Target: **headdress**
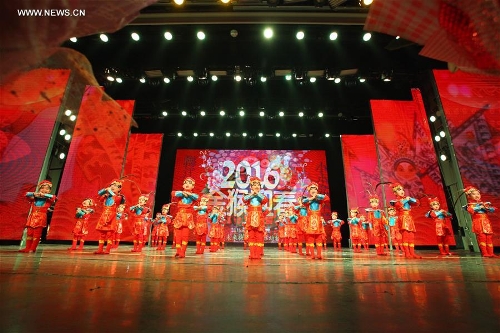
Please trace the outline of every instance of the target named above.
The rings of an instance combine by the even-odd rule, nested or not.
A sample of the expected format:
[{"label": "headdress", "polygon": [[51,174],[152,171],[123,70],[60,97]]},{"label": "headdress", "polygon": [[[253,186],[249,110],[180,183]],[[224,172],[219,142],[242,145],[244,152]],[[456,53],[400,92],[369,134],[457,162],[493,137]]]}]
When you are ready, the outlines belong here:
[{"label": "headdress", "polygon": [[315,182],[311,182],[307,187],[308,192],[312,187],[316,187],[314,188],[319,189],[319,187],[317,183]]},{"label": "headdress", "polygon": [[466,195],[466,196],[470,196],[474,191],[480,192],[477,188],[472,186],[469,186],[465,188],[464,191]]},{"label": "headdress", "polygon": [[429,205],[431,205],[436,202],[439,204],[440,203],[438,198],[436,197],[428,197],[427,200],[428,198]]},{"label": "headdress", "polygon": [[39,188],[43,186],[48,186],[51,190],[52,188],[52,183],[48,180],[45,180],[41,181],[38,185]]},{"label": "headdress", "polygon": [[398,183],[391,183],[392,190],[394,193],[400,189],[404,189],[404,186],[402,184]]},{"label": "headdress", "polygon": [[250,177],[250,185],[259,184],[259,186],[261,182],[259,178],[257,177]]},{"label": "headdress", "polygon": [[115,185],[120,188],[121,188],[123,183],[122,182],[120,179],[116,179],[112,181],[111,180],[110,187],[111,185]]},{"label": "headdress", "polygon": [[187,177],[184,179],[184,183],[186,182],[190,182],[194,185],[193,186],[195,185],[195,180],[191,177]]}]

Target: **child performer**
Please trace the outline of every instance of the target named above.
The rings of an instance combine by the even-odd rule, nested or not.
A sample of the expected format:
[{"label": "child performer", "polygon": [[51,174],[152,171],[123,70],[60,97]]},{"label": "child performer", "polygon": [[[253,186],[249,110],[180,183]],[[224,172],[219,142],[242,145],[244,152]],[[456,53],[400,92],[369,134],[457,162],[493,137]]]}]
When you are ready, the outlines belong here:
[{"label": "child performer", "polygon": [[125,211],[125,204],[121,204],[117,207],[116,220],[116,228],[113,237],[113,244],[112,248],[116,249],[118,248],[123,230],[123,221],[129,220],[128,219],[128,215]]},{"label": "child performer", "polygon": [[168,225],[172,223],[172,216],[168,215],[170,207],[170,204],[164,204],[162,207],[162,212],[161,210],[160,218],[156,221],[158,227],[157,231],[158,235],[158,246],[155,250],[165,250],[165,245],[166,247],[167,240],[169,233],[168,229]]},{"label": "child performer", "polygon": [[189,234],[189,230],[194,228],[195,224],[194,219],[194,211],[192,207],[197,200],[199,196],[192,192],[195,185],[195,179],[188,177],[183,180],[183,191],[172,191],[172,197],[178,198],[178,210],[173,222],[175,230],[174,232],[176,247],[176,252],[175,257],[184,258],[188,244]]},{"label": "child performer", "polygon": [[378,195],[374,194],[370,196],[369,200],[370,204],[370,208],[366,208],[365,210],[367,213],[367,219],[373,228],[372,231],[375,241],[376,254],[382,256],[387,255],[384,251],[384,245],[386,241],[386,226],[388,222],[386,218],[383,210],[379,209],[379,200]]},{"label": "child performer", "polygon": [[401,242],[402,242],[402,236],[400,232],[397,224],[398,218],[396,210],[394,207],[389,207],[387,208],[388,216],[388,220],[390,231],[390,235],[392,244],[397,252],[398,250],[401,255],[403,252],[403,250]]},{"label": "child performer", "polygon": [[414,221],[411,212],[411,207],[419,204],[418,200],[409,196],[406,196],[403,185],[393,182],[392,187],[393,192],[396,196],[396,200],[391,200],[390,204],[395,207],[398,214],[398,226],[402,236],[403,247],[406,258],[423,258],[420,256],[415,254],[414,249],[415,244],[414,243],[415,234],[416,230]]},{"label": "child performer", "polygon": [[151,234],[151,244],[154,248],[156,246],[159,251],[158,241],[159,239],[158,232],[158,228],[162,218],[162,214],[161,212],[157,212],[155,218],[151,220],[153,226]]},{"label": "child performer", "polygon": [[[113,243],[113,235],[116,229],[116,210],[118,205],[125,204],[125,197],[120,194],[122,186],[122,182],[119,180],[113,180],[109,186],[98,191],[98,194],[103,202],[103,210],[97,224],[96,229],[100,234],[99,241],[99,247],[95,254],[109,254]],[[105,241],[107,244],[105,251],[103,249]]]},{"label": "child performer", "polygon": [[[302,203],[307,207],[308,217],[307,215],[306,229],[307,241],[306,246],[310,247],[311,259],[323,259],[322,254],[322,249],[323,245],[322,241],[324,228],[321,216],[321,211],[324,204],[330,200],[327,195],[318,193],[318,183],[313,182],[306,187],[309,192],[309,196],[302,199]],[[314,244],[316,243],[317,254],[315,258],[314,254]]]},{"label": "child performer", "polygon": [[286,249],[285,243],[286,239],[285,230],[286,225],[285,214],[283,211],[278,214],[278,218],[276,222],[278,229],[278,250],[282,250]]},{"label": "child performer", "polygon": [[358,216],[359,212],[358,208],[353,208],[351,209],[350,210],[350,216],[347,220],[350,226],[350,233],[351,241],[354,253],[355,252],[361,252],[361,244],[362,240],[361,239],[362,235],[361,228],[361,220]]},{"label": "child performer", "polygon": [[196,254],[203,254],[206,246],[206,241],[208,230],[208,226],[207,222],[208,216],[208,212],[209,206],[208,208],[209,195],[205,194],[200,198],[200,205],[193,207],[196,212],[196,225],[195,229],[196,235],[196,244],[197,248],[196,250]]},{"label": "child performer", "polygon": [[451,218],[452,214],[440,208],[440,203],[438,197],[432,198],[429,197],[428,199],[431,210],[426,213],[425,217],[434,219],[436,227],[436,234],[438,246],[441,255],[452,255],[449,251],[449,240],[451,233],[446,223],[446,218]]},{"label": "child performer", "polygon": [[211,226],[209,234],[210,240],[210,252],[217,252],[219,246],[218,241],[218,228],[217,226],[219,222],[219,214],[220,216],[219,208],[218,206],[214,206],[211,212],[208,217],[211,223]]},{"label": "child performer", "polygon": [[297,241],[298,243],[296,225],[298,220],[298,216],[295,216],[293,207],[292,206],[287,208],[286,215],[287,213],[286,219],[288,227],[288,250],[292,253],[297,253],[296,249],[297,247]]},{"label": "child performer", "polygon": [[78,240],[80,241],[79,250],[83,250],[85,238],[88,233],[88,220],[94,212],[93,208],[93,199],[87,198],[82,202],[81,207],[76,208],[76,220],[77,218],[76,224],[73,230],[73,239],[72,246],[67,250],[76,250],[76,247]]},{"label": "child performer", "polygon": [[221,249],[225,249],[225,229],[226,215],[225,206],[220,206],[219,215],[219,223],[217,224],[218,236],[219,244]]},{"label": "child performer", "polygon": [[[294,207],[295,215],[299,216],[298,217],[296,228],[297,230],[297,238],[299,255],[304,255],[302,249],[306,239],[305,238],[306,236],[305,231],[305,227],[307,223],[307,209],[299,200],[299,205],[295,206]],[[310,255],[310,247],[306,247],[306,255]]]},{"label": "child performer", "polygon": [[243,197],[242,201],[247,206],[246,225],[249,235],[249,239],[248,239],[250,251],[249,259],[260,259],[263,253],[265,225],[265,218],[261,208],[268,202],[268,198],[264,194],[260,193],[261,187],[260,179],[256,177],[250,177],[250,188],[251,192]]},{"label": "child performer", "polygon": [[341,250],[341,243],[342,237],[341,233],[340,228],[345,222],[342,220],[338,219],[338,214],[336,211],[332,211],[331,216],[332,219],[328,221],[332,226],[332,231],[331,238],[333,242],[333,245],[334,249]]},{"label": "child performer", "polygon": [[366,220],[366,216],[365,215],[361,215],[359,216],[361,223],[361,242],[363,246],[364,250],[369,250],[369,243],[368,245],[369,239],[369,233],[371,226],[369,222],[369,221]]},{"label": "child performer", "polygon": [[38,184],[38,192],[27,192],[26,196],[31,202],[31,211],[28,217],[26,225],[27,230],[26,247],[18,252],[25,252],[23,253],[35,252],[40,240],[43,228],[47,227],[47,211],[55,202],[57,200],[55,195],[50,194],[52,187],[52,182],[45,180]]},{"label": "child performer", "polygon": [[476,235],[477,241],[479,245],[481,253],[483,257],[499,257],[494,254],[493,241],[492,243],[493,232],[490,221],[487,214],[494,212],[496,208],[491,205],[491,202],[482,202],[480,191],[476,188],[472,186],[468,186],[464,191],[467,197],[468,201],[467,205],[462,207],[472,215],[472,230]]},{"label": "child performer", "polygon": [[143,245],[144,239],[144,230],[147,218],[150,211],[149,207],[146,206],[149,198],[145,195],[141,195],[138,199],[138,204],[130,207],[130,211],[133,212],[133,233],[134,238],[133,242],[134,246],[131,252],[142,252]]}]

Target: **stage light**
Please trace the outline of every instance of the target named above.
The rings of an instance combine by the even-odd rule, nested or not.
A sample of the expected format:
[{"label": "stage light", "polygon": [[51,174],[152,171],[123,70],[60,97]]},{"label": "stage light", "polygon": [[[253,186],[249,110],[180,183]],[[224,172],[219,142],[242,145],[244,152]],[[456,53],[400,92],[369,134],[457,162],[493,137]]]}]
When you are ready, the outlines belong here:
[{"label": "stage light", "polygon": [[273,36],[273,30],[270,28],[266,28],[263,33],[265,38],[268,39],[272,38]]},{"label": "stage light", "polygon": [[222,116],[226,115],[225,114],[225,111],[222,110],[218,113]]},{"label": "stage light", "polygon": [[318,115],[319,118],[323,117],[324,114],[321,112],[319,112]]},{"label": "stage light", "polygon": [[261,76],[260,80],[262,81],[260,82],[266,82],[267,80],[268,79],[264,76]]},{"label": "stage light", "polygon": [[227,4],[232,0],[221,0],[222,3]]},{"label": "stage light", "polygon": [[447,159],[447,158],[446,154],[442,153],[441,152],[440,158],[442,161],[446,161]]},{"label": "stage light", "polygon": [[280,137],[280,133],[276,133],[275,135],[276,137]]},{"label": "stage light", "polygon": [[299,112],[299,117],[303,117],[304,115],[304,113],[303,112]]},{"label": "stage light", "polygon": [[65,153],[60,153],[59,155],[59,159],[63,160],[66,156]]},{"label": "stage light", "polygon": [[240,74],[236,74],[234,77],[235,81],[240,82],[242,78]]},{"label": "stage light", "polygon": [[194,132],[196,133],[193,133],[193,136],[196,137],[198,136],[198,133]]},{"label": "stage light", "polygon": [[434,138],[436,142],[439,142],[441,139],[442,138],[438,135],[437,134]]},{"label": "stage light", "polygon": [[286,80],[289,81],[293,78],[292,77],[291,74],[287,74],[285,77]]},{"label": "stage light", "polygon": [[199,31],[197,34],[197,38],[200,40],[204,40],[205,38],[205,33],[203,31]]},{"label": "stage light", "polygon": [[316,82],[317,78],[316,80],[316,77],[310,77],[309,81],[312,83]]},{"label": "stage light", "polygon": [[338,37],[338,33],[336,32],[331,32],[329,36],[330,40],[332,40],[332,41],[337,39]]},{"label": "stage light", "polygon": [[341,78],[338,77],[334,79],[334,82],[338,84],[339,83],[341,82]]},{"label": "stage light", "polygon": [[108,42],[109,39],[107,35],[105,34],[100,34],[100,36],[99,36],[101,40],[101,41],[106,42]]},{"label": "stage light", "polygon": [[187,116],[187,112],[185,111],[183,111],[181,112],[182,116]]},{"label": "stage light", "polygon": [[124,81],[122,79],[118,77],[117,79],[116,77],[116,81],[117,83],[121,83]]},{"label": "stage light", "polygon": [[439,133],[439,134],[443,139],[446,135],[446,134],[442,129]]},{"label": "stage light", "polygon": [[77,38],[75,37],[71,37],[69,40],[74,43],[78,42],[77,41]]},{"label": "stage light", "polygon": [[72,115],[68,118],[72,121],[75,121],[76,120],[76,116],[74,115]]},{"label": "stage light", "polygon": [[218,80],[218,79],[217,75],[212,75],[211,79],[213,80],[211,81],[215,81],[214,82]]},{"label": "stage light", "polygon": [[167,116],[168,115],[167,111],[163,111],[162,114],[162,116]]},{"label": "stage light", "polygon": [[163,80],[164,82],[168,84],[168,82],[169,84],[171,80],[169,78],[165,77]]},{"label": "stage light", "polygon": [[108,79],[106,80],[113,82],[115,80],[114,77],[110,76],[105,77]]},{"label": "stage light", "polygon": [[264,111],[260,111],[259,114],[261,117],[265,116],[265,112]]},{"label": "stage light", "polygon": [[180,5],[184,4],[184,0],[174,0],[174,2],[176,5]]},{"label": "stage light", "polygon": [[363,4],[366,6],[368,6],[372,4],[373,2],[373,0],[363,0]]},{"label": "stage light", "polygon": [[359,78],[359,82],[363,83],[364,82],[367,80],[364,78]]},{"label": "stage light", "polygon": [[437,118],[433,115],[432,116],[431,115],[429,119],[431,122],[435,122]]},{"label": "stage light", "polygon": [[145,83],[146,81],[147,80],[143,77],[142,77],[138,80],[142,83]]},{"label": "stage light", "polygon": [[325,135],[326,138],[329,138],[330,136],[329,132],[328,134],[327,132]]},{"label": "stage light", "polygon": [[188,82],[193,82],[194,81],[194,77],[192,76],[188,76],[187,79]]},{"label": "stage light", "polygon": [[396,36],[395,39],[400,39],[400,36]]},{"label": "stage light", "polygon": [[246,115],[245,114],[245,113],[242,109],[240,112],[239,110],[239,115],[242,116]]},{"label": "stage light", "polygon": [[226,132],[226,137],[230,137],[231,133],[230,135],[230,132]]},{"label": "stage light", "polygon": [[61,129],[59,132],[60,135],[62,136],[66,134],[66,130],[65,129]]},{"label": "stage light", "polygon": [[131,38],[135,41],[139,41],[140,39],[139,33],[138,35],[136,32],[134,32],[131,34]]},{"label": "stage light", "polygon": [[297,135],[298,134],[294,133],[293,132],[292,137],[297,137]]},{"label": "stage light", "polygon": [[65,111],[65,115],[68,116],[70,116],[72,113],[72,111],[68,109]]},{"label": "stage light", "polygon": [[180,132],[178,132],[177,135],[178,137],[182,137],[182,133]]},{"label": "stage light", "polygon": [[209,134],[210,137],[213,137],[214,135],[213,131],[212,133],[211,131]]},{"label": "stage light", "polygon": [[259,132],[261,133],[258,133],[258,136],[261,137],[263,136],[263,133]]},{"label": "stage light", "polygon": [[368,41],[370,40],[372,36],[371,33],[368,32],[363,35],[363,39],[364,41]]},{"label": "stage light", "polygon": [[306,34],[302,31],[300,31],[296,33],[296,37],[299,41],[300,40],[304,39],[305,35]]},{"label": "stage light", "polygon": [[165,39],[170,41],[171,39],[172,41],[173,37],[172,33],[171,33],[167,31],[167,32],[164,33],[164,37]]},{"label": "stage light", "polygon": [[64,137],[66,141],[69,141],[71,139],[71,135],[70,134],[66,134]]},{"label": "stage light", "polygon": [[203,116],[207,115],[206,114],[205,111],[200,111],[200,115]]},{"label": "stage light", "polygon": [[283,117],[284,116],[284,112],[282,111],[280,111],[279,114],[280,117]]},{"label": "stage light", "polygon": [[245,137],[247,136],[247,133],[243,132],[245,133],[242,133],[242,136]]}]

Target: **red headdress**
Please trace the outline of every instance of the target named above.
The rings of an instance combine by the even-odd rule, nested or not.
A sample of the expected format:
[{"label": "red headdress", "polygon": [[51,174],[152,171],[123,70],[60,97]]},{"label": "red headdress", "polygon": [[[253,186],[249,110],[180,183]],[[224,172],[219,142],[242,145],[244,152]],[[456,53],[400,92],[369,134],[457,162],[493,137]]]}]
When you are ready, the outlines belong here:
[{"label": "red headdress", "polygon": [[354,207],[350,209],[350,212],[357,212],[355,213],[359,214],[359,208],[358,207]]},{"label": "red headdress", "polygon": [[391,183],[391,186],[394,193],[400,189],[404,189],[404,186],[402,184],[398,183]]},{"label": "red headdress", "polygon": [[475,191],[480,192],[477,188],[472,186],[469,186],[465,188],[464,191],[467,197],[468,197]]},{"label": "red headdress", "polygon": [[193,185],[194,187],[195,183],[195,180],[191,177],[186,177],[184,180],[184,182],[191,182]]},{"label": "red headdress", "polygon": [[261,182],[261,180],[257,177],[250,177],[250,185],[253,185],[257,183],[260,184]]},{"label": "red headdress", "polygon": [[111,181],[110,185],[108,186],[115,185],[120,188],[121,188],[123,183],[122,180],[118,179],[114,179],[116,180]]},{"label": "red headdress", "polygon": [[315,182],[311,182],[307,187],[308,192],[312,187],[316,187],[314,188],[319,189],[318,183]]},{"label": "red headdress", "polygon": [[88,200],[89,202],[89,206],[93,206],[94,204],[94,203],[93,199],[89,198],[86,198],[83,200],[84,202]]},{"label": "red headdress", "polygon": [[48,180],[45,180],[41,181],[38,185],[39,188],[43,186],[48,186],[51,190],[52,188],[52,183]]},{"label": "red headdress", "polygon": [[439,204],[440,203],[438,198],[436,197],[428,197],[427,200],[428,198],[429,205],[431,205],[436,202]]},{"label": "red headdress", "polygon": [[162,210],[166,208],[169,209],[171,204],[170,203],[162,205]]},{"label": "red headdress", "polygon": [[369,201],[370,203],[374,201],[380,202],[378,201],[380,201],[378,195],[376,194],[371,194],[369,197]]}]

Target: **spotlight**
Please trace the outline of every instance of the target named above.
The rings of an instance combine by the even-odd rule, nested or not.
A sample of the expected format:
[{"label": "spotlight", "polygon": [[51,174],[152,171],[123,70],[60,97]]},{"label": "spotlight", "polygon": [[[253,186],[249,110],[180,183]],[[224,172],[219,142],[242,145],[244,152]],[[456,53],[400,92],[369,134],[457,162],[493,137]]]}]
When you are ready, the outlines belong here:
[{"label": "spotlight", "polygon": [[184,0],[174,0],[174,2],[176,5],[180,5],[184,4]]},{"label": "spotlight", "polygon": [[75,37],[71,37],[69,40],[74,43],[78,42],[77,41],[77,38]]},{"label": "spotlight", "polygon": [[72,121],[75,121],[76,120],[76,116],[74,115],[72,115],[68,118]]},{"label": "spotlight", "polygon": [[400,39],[400,36],[399,35],[394,38],[396,39]]},{"label": "spotlight", "polygon": [[367,80],[364,78],[359,78],[359,82],[363,83],[364,82]]},{"label": "spotlight", "polygon": [[279,114],[280,117],[283,117],[284,116],[284,112],[282,111],[280,111]]},{"label": "spotlight", "polygon": [[326,138],[330,137],[330,135],[331,134],[327,133],[325,135]]},{"label": "spotlight", "polygon": [[372,4],[373,0],[363,0],[363,4],[366,6],[368,6]]},{"label": "spotlight", "polygon": [[171,33],[167,31],[167,32],[164,33],[164,38],[167,40],[172,40],[173,36],[172,33]]},{"label": "spotlight", "polygon": [[59,155],[59,159],[63,160],[66,156],[65,153],[60,153]]},{"label": "spotlight", "polygon": [[218,79],[219,78],[215,75],[212,75],[211,79],[213,80],[211,81],[217,81]]},{"label": "spotlight", "polygon": [[168,82],[169,84],[171,80],[169,78],[165,77],[163,80],[164,82],[168,84]]},{"label": "spotlight", "polygon": [[177,134],[178,137],[181,137],[182,135],[181,131],[180,133],[179,131]]},{"label": "spotlight", "polygon": [[69,141],[71,139],[71,135],[70,134],[66,134],[64,137],[66,141]]},{"label": "spotlight", "polygon": [[115,80],[114,77],[110,76],[105,77],[108,79],[106,80],[113,82]]},{"label": "spotlight", "polygon": [[338,84],[339,83],[341,82],[341,78],[338,77],[334,79],[334,82]]},{"label": "spotlight", "polygon": [[433,115],[432,116],[431,115],[429,119],[431,122],[435,122],[436,121],[436,117]]},{"label": "spotlight", "polygon": [[258,133],[258,136],[261,137],[263,136],[263,133],[259,132],[261,133]]},{"label": "spotlight", "polygon": [[143,77],[142,77],[138,80],[142,83],[145,83],[146,81],[147,80]]},{"label": "spotlight", "polygon": [[441,152],[440,158],[442,161],[446,161],[447,159],[447,158],[446,154],[442,153]]},{"label": "spotlight", "polygon": [[236,80],[234,81],[240,82],[242,78],[240,74],[236,74],[234,78]]},{"label": "spotlight", "polygon": [[297,137],[297,135],[298,134],[294,133],[293,132],[292,137]]},{"label": "spotlight", "polygon": [[99,36],[101,40],[101,41],[105,42],[109,42],[107,41],[109,40],[107,35],[105,34],[100,34],[100,36]]},{"label": "spotlight", "polygon": [[261,76],[260,80],[262,81],[260,82],[266,82],[267,80],[268,79],[264,76]]},{"label": "spotlight", "polygon": [[445,133],[442,129],[439,133],[439,137],[440,135],[443,139],[446,135]]},{"label": "spotlight", "polygon": [[227,4],[231,1],[229,0],[221,0],[222,3]]},{"label": "spotlight", "polygon": [[291,74],[287,74],[285,77],[286,80],[289,81],[293,78],[292,77]]},{"label": "spotlight", "polygon": [[66,134],[66,130],[65,129],[61,129],[59,132],[60,135],[62,136]]},{"label": "spotlight", "polygon": [[441,139],[439,135],[436,135],[434,138],[436,142],[439,142]]},{"label": "spotlight", "polygon": [[118,77],[117,79],[116,77],[116,81],[117,83],[121,83],[124,81],[122,79]]},{"label": "spotlight", "polygon": [[139,33],[138,35],[136,32],[134,32],[131,34],[131,38],[135,41],[139,41],[140,39]]},{"label": "spotlight", "polygon": [[304,113],[303,112],[299,112],[299,117],[303,117],[304,115]]},{"label": "spotlight", "polygon": [[205,38],[205,33],[203,31],[199,31],[197,34],[197,38],[200,40],[204,40]]},{"label": "spotlight", "polygon": [[207,115],[206,114],[205,111],[200,111],[200,115],[203,116]]},{"label": "spotlight", "polygon": [[363,35],[363,39],[364,41],[368,41],[370,40],[372,36],[371,33],[368,32]]},{"label": "spotlight", "polygon": [[181,112],[182,116],[187,116],[187,112],[185,111],[183,111]]},{"label": "spotlight", "polygon": [[261,117],[265,116],[265,112],[264,111],[260,111],[259,114]]},{"label": "spotlight", "polygon": [[309,81],[312,83],[316,82],[317,78],[316,80],[316,77],[310,77]]},{"label": "spotlight", "polygon": [[198,133],[194,132],[196,133],[193,133],[193,136],[196,137],[198,136]]},{"label": "spotlight", "polygon": [[245,133],[242,133],[242,136],[245,137],[247,136],[247,133],[243,132]]},{"label": "spotlight", "polygon": [[225,111],[222,110],[218,113],[222,116],[226,115],[225,114]]},{"label": "spotlight", "polygon": [[245,113],[242,109],[239,113],[240,116],[244,116],[245,114]]},{"label": "spotlight", "polygon": [[68,109],[68,110],[65,111],[65,115],[68,116],[70,116],[72,113],[72,111]]},{"label": "spotlight", "polygon": [[212,133],[211,131],[209,134],[210,137],[213,137],[214,135],[213,131]]},{"label": "spotlight", "polygon": [[162,116],[167,116],[168,115],[167,111],[163,111],[162,114]]},{"label": "spotlight", "polygon": [[193,82],[194,78],[193,76],[188,76],[187,79],[188,82]]},{"label": "spotlight", "polygon": [[330,33],[329,37],[332,41],[337,39],[338,38],[338,34],[337,32],[334,32]]},{"label": "spotlight", "polygon": [[324,114],[321,112],[319,112],[318,115],[318,117],[321,117],[319,118],[323,117]]},{"label": "spotlight", "polygon": [[230,137],[231,133],[230,135],[230,132],[226,132],[226,137]]},{"label": "spotlight", "polygon": [[275,135],[276,137],[280,137],[280,133],[276,133]]},{"label": "spotlight", "polygon": [[273,37],[273,30],[271,28],[267,28],[263,31],[265,32],[263,33],[265,38],[268,39],[269,39]]},{"label": "spotlight", "polygon": [[304,39],[305,35],[303,31],[299,31],[298,33],[297,31],[296,37],[299,41],[300,40]]}]

